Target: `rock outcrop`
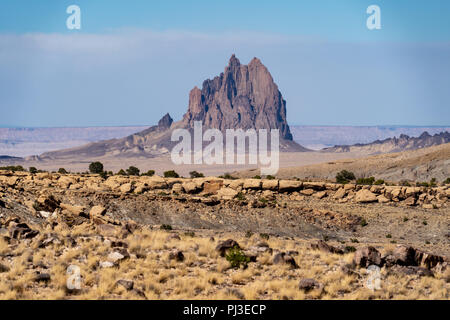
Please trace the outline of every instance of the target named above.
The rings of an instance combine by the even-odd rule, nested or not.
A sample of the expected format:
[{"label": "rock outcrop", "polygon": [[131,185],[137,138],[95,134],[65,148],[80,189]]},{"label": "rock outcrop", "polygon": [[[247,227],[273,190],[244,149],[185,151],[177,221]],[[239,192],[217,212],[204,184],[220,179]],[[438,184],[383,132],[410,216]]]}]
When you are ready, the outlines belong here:
[{"label": "rock outcrop", "polygon": [[322,149],[325,152],[363,152],[370,154],[388,153],[419,149],[438,145],[445,144],[450,142],[450,132],[446,131],[438,134],[432,135],[425,131],[418,137],[411,137],[402,133],[398,138],[396,137],[380,140],[365,144],[345,145],[339,145],[329,148]]},{"label": "rock outcrop", "polygon": [[146,156],[152,157],[168,153],[175,143],[171,141],[171,134],[173,130],[178,128],[193,129],[195,121],[202,121],[204,129],[214,128],[225,132],[226,129],[279,129],[280,135],[280,151],[307,151],[307,149],[294,142],[286,119],[286,103],[267,68],[263,65],[259,59],[255,58],[247,65],[242,65],[237,58],[233,55],[223,73],[211,80],[205,80],[201,89],[196,87],[190,91],[188,109],[181,121],[174,122],[168,113],[159,120],[158,124],[147,129],[124,138],[101,141],[73,148],[45,153],[35,159],[39,160],[81,157],[97,157],[106,156],[123,157]]},{"label": "rock outcrop", "polygon": [[279,129],[281,138],[287,140],[293,140],[286,118],[286,103],[267,68],[263,65],[259,59],[255,58],[247,65],[243,65],[233,54],[223,74],[210,80],[203,81],[202,90],[196,87],[191,90],[189,97],[189,108],[183,119],[183,123],[188,127],[193,127],[194,121],[201,121],[207,128],[215,128],[223,131],[236,128],[247,129]]}]

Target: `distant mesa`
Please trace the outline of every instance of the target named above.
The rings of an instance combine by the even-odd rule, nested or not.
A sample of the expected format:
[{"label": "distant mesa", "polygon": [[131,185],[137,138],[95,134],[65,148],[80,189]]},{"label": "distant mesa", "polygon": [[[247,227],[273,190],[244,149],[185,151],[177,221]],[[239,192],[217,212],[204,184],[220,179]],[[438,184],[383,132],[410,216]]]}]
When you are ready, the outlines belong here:
[{"label": "distant mesa", "polygon": [[322,149],[323,152],[363,152],[369,154],[376,154],[398,152],[410,150],[414,150],[449,143],[450,141],[450,133],[447,131],[432,135],[425,131],[418,137],[411,137],[402,133],[399,137],[388,138],[383,140],[377,140],[371,143],[363,144],[348,145],[336,146]]},{"label": "distant mesa", "polygon": [[98,157],[111,155],[116,157],[141,156],[156,156],[168,153],[176,142],[171,142],[171,132],[178,128],[193,129],[195,121],[202,121],[204,129],[215,128],[223,132],[227,129],[279,129],[280,135],[280,151],[310,151],[294,142],[286,117],[286,103],[267,68],[263,65],[259,59],[255,58],[247,65],[242,65],[235,55],[232,55],[223,73],[213,78],[204,81],[201,89],[195,87],[190,91],[188,109],[181,121],[175,122],[168,113],[161,118],[157,125],[124,138],[96,142],[74,148],[44,153],[38,158],[45,159],[67,158],[83,156]]}]

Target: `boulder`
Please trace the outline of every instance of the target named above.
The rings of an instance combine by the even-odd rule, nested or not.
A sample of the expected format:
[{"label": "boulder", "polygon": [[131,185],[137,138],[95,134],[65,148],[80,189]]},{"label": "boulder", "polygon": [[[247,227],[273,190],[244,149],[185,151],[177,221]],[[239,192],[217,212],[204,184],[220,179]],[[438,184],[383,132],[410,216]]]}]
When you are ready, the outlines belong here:
[{"label": "boulder", "polygon": [[261,189],[262,182],[261,179],[245,179],[243,184],[243,188],[246,189],[258,190]]},{"label": "boulder", "polygon": [[133,185],[130,183],[126,183],[122,185],[119,188],[120,192],[124,193],[128,193],[132,192],[133,188]]},{"label": "boulder", "polygon": [[301,181],[289,180],[279,180],[279,192],[288,192],[299,191],[302,187],[303,183]]},{"label": "boulder", "polygon": [[184,261],[184,255],[182,251],[180,250],[174,250],[169,253],[169,260],[174,260],[178,262],[180,262]]},{"label": "boulder", "polygon": [[367,203],[374,202],[378,201],[377,196],[373,193],[370,191],[366,189],[362,189],[357,192],[355,196],[355,201],[359,203]]},{"label": "boulder", "polygon": [[234,240],[233,239],[229,239],[219,243],[216,247],[215,250],[220,253],[220,256],[225,256],[226,251],[228,251],[230,249],[235,247],[240,248],[239,244]]},{"label": "boulder", "polygon": [[309,278],[305,278],[305,279],[300,280],[299,285],[299,289],[304,291],[307,292],[312,290],[321,288],[321,287],[320,283],[313,279]]},{"label": "boulder", "polygon": [[301,190],[300,193],[307,196],[311,196],[314,192],[314,189],[303,189],[305,190]]},{"label": "boulder", "polygon": [[223,199],[228,200],[230,200],[234,198],[238,193],[239,192],[232,188],[229,188],[225,187],[218,190],[217,195]]},{"label": "boulder", "polygon": [[380,252],[375,248],[371,246],[368,246],[361,248],[356,251],[354,256],[353,261],[356,266],[367,268],[371,265],[381,266],[382,265],[382,261]]},{"label": "boulder", "polygon": [[279,252],[274,255],[272,260],[273,264],[284,264],[288,265],[293,268],[298,268],[298,266],[294,258],[284,252]]},{"label": "boulder", "polygon": [[128,291],[133,290],[134,286],[134,282],[130,280],[121,279],[116,282],[116,285],[121,286],[127,290]]},{"label": "boulder", "polygon": [[311,246],[312,249],[326,252],[336,254],[342,254],[344,253],[343,250],[337,248],[327,244],[327,243],[321,240],[316,243],[312,243]]},{"label": "boulder", "polygon": [[313,197],[314,197],[318,199],[321,199],[327,196],[327,192],[325,191],[320,191],[315,193],[314,192]]},{"label": "boulder", "polygon": [[189,194],[193,194],[198,192],[200,189],[196,183],[194,182],[188,182],[190,181],[182,183],[182,186],[185,192]]},{"label": "boulder", "polygon": [[106,208],[102,206],[97,205],[97,206],[92,207],[89,214],[90,214],[91,219],[92,217],[101,216],[105,215],[106,211]]},{"label": "boulder", "polygon": [[268,179],[263,179],[262,182],[262,189],[265,190],[278,191],[279,187],[279,180],[273,179],[272,180]]},{"label": "boulder", "polygon": [[347,192],[344,188],[340,188],[333,196],[334,199],[341,199],[345,197],[347,193]]}]

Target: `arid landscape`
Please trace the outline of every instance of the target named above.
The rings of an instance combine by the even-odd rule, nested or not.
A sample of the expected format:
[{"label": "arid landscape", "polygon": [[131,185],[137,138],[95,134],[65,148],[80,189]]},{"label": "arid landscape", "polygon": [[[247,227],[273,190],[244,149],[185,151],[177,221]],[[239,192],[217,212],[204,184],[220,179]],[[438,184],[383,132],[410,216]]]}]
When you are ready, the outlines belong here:
[{"label": "arid landscape", "polygon": [[[449,299],[450,285],[449,251],[450,243],[450,224],[449,209],[450,185],[423,186],[363,185],[271,179],[228,179],[213,177],[188,179],[151,176],[112,176],[105,179],[97,175],[83,175],[0,171],[0,210],[0,263],[0,299],[359,299]],[[81,286],[77,289],[67,289],[68,266],[79,267]],[[368,266],[380,266],[380,287],[374,290],[366,284],[371,275]]]},{"label": "arid landscape", "polygon": [[[223,73],[190,90],[188,110],[180,121],[175,122],[167,112],[156,125],[147,128],[135,127],[50,129],[22,130],[4,130],[6,150],[14,151],[0,158],[0,299],[287,299],[450,299],[450,137],[446,127],[410,136],[403,134],[394,136],[382,128],[344,128],[337,138],[336,127],[314,128],[309,140],[302,140],[302,131],[295,130],[297,139],[292,134],[286,118],[286,103],[267,69],[257,57],[244,66],[233,54]],[[280,145],[279,169],[275,175],[264,175],[259,164],[174,164],[169,151],[175,146],[171,136],[176,128],[192,132],[196,122],[220,133],[230,128],[249,130],[278,129]],[[353,132],[367,132],[355,144],[344,144],[355,139]],[[327,146],[313,151],[298,142],[305,141],[310,146]],[[366,141],[373,136],[385,138]],[[343,142],[333,146],[332,140]],[[34,150],[42,150],[37,154],[29,154]]]}]

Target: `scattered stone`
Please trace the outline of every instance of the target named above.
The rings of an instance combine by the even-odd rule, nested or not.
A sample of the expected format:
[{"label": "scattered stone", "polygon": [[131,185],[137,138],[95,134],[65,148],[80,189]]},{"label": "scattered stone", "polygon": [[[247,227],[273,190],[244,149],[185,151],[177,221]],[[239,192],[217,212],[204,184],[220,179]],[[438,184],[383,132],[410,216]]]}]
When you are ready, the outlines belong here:
[{"label": "scattered stone", "polygon": [[272,260],[273,264],[285,264],[289,265],[293,268],[298,268],[298,266],[294,258],[287,254],[283,252],[281,252],[275,254]]},{"label": "scattered stone", "polygon": [[178,262],[180,262],[184,261],[184,255],[182,251],[180,250],[174,250],[169,253],[169,260],[174,260]]},{"label": "scattered stone", "polygon": [[116,285],[119,285],[126,289],[128,291],[133,290],[134,286],[134,282],[130,280],[121,279],[116,282]]},{"label": "scattered stone", "polygon": [[102,207],[104,206],[97,206],[99,205],[92,207],[90,211],[90,217],[92,218],[98,216],[103,216],[106,212],[106,208]]},{"label": "scattered stone", "polygon": [[224,187],[226,188],[220,188],[222,189],[218,190],[217,195],[223,199],[228,200],[230,200],[234,198],[238,193],[238,191],[234,190],[235,189]]},{"label": "scattered stone", "polygon": [[5,265],[0,263],[0,273],[7,272],[11,271],[10,270],[10,269],[9,267]]},{"label": "scattered stone", "polygon": [[301,190],[300,193],[307,196],[311,196],[314,192],[314,189],[303,189],[305,190]]},{"label": "scattered stone", "polygon": [[230,239],[223,241],[216,246],[215,250],[220,253],[220,256],[225,256],[226,251],[235,247],[240,248],[239,244],[234,240]]},{"label": "scattered stone", "polygon": [[35,282],[48,282],[52,279],[51,278],[50,274],[46,273],[39,273],[41,274],[37,274],[35,278]]},{"label": "scattered stone", "polygon": [[299,289],[304,291],[307,292],[308,292],[314,289],[318,289],[322,287],[321,286],[320,283],[313,279],[309,278],[305,278],[305,279],[300,280],[299,285]]},{"label": "scattered stone", "polygon": [[109,254],[107,258],[108,260],[109,261],[115,264],[127,259],[131,257],[130,256],[127,250],[123,248],[124,249],[119,249]]},{"label": "scattered stone", "polygon": [[370,191],[366,189],[362,189],[357,192],[355,196],[355,201],[359,203],[367,203],[374,202],[378,201],[377,196],[373,193]]},{"label": "scattered stone", "polygon": [[407,266],[395,265],[389,270],[391,271],[408,275],[416,275],[420,277],[427,276],[432,277],[434,276],[433,272],[425,268],[416,266]]},{"label": "scattered stone", "polygon": [[382,265],[382,261],[380,252],[378,250],[371,246],[367,246],[357,250],[355,253],[353,261],[354,262],[356,266],[367,268],[371,265],[381,266]]},{"label": "scattered stone", "polygon": [[99,266],[102,268],[109,268],[114,267],[114,263],[113,263],[109,261],[103,261],[101,262],[100,262]]},{"label": "scattered stone", "polygon": [[311,246],[312,249],[319,250],[335,254],[342,254],[344,253],[343,250],[337,248],[327,244],[327,243],[321,240],[316,243],[312,243]]}]

